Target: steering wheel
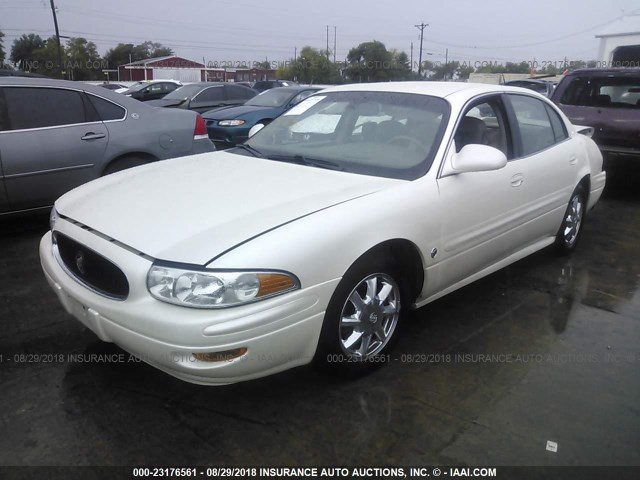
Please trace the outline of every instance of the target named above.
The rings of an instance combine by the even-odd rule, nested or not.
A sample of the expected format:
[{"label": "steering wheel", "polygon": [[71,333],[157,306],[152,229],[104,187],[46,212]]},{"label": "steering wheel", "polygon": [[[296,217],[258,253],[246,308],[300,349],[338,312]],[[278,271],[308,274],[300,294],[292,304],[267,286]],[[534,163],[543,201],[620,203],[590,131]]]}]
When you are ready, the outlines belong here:
[{"label": "steering wheel", "polygon": [[413,137],[404,135],[398,135],[390,139],[388,143],[395,144],[400,146],[404,146],[409,149],[411,146],[415,147],[411,150],[416,151],[423,151],[426,155],[430,151],[423,144]]}]

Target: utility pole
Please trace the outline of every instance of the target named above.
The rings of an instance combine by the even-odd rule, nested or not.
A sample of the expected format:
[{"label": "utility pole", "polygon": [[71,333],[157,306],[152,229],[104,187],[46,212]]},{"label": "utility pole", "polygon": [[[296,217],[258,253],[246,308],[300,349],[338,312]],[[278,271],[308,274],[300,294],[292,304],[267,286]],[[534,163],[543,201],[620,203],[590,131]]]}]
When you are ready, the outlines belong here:
[{"label": "utility pole", "polygon": [[334,65],[336,62],[337,42],[337,26],[334,26],[334,53],[333,57]]},{"label": "utility pole", "polygon": [[326,28],[326,55],[328,61],[329,59],[329,25],[327,25]]},{"label": "utility pole", "polygon": [[418,74],[419,78],[421,76],[422,66],[422,62],[423,40],[423,35],[424,29],[430,24],[425,24],[424,22],[422,23],[414,26],[420,30],[420,40],[419,59],[419,63]]},{"label": "utility pole", "polygon": [[411,70],[413,73],[413,51],[414,45],[413,47],[413,42],[411,42],[410,49],[410,60]]},{"label": "utility pole", "polygon": [[60,75],[63,79],[63,68],[61,48],[60,37],[57,19],[56,11],[54,3],[54,0],[50,0],[50,3],[52,11],[55,29],[57,44],[58,59]]}]

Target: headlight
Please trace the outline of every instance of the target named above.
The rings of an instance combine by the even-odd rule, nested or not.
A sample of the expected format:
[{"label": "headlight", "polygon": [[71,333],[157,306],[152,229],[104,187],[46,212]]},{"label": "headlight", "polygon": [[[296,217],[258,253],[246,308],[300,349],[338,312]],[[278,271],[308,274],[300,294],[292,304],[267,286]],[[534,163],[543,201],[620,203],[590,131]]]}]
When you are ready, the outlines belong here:
[{"label": "headlight", "polygon": [[219,126],[240,126],[245,124],[246,123],[244,120],[238,119],[234,119],[236,120],[223,120],[218,123]]},{"label": "headlight", "polygon": [[153,265],[149,271],[147,277],[147,287],[151,295],[159,300],[183,306],[199,308],[224,308],[257,301],[288,292],[300,288],[299,282],[294,275],[282,272],[188,270],[159,265]]},{"label": "headlight", "polygon": [[52,232],[54,230],[55,224],[58,218],[58,214],[54,206],[51,210],[50,215],[49,221],[50,229]]}]

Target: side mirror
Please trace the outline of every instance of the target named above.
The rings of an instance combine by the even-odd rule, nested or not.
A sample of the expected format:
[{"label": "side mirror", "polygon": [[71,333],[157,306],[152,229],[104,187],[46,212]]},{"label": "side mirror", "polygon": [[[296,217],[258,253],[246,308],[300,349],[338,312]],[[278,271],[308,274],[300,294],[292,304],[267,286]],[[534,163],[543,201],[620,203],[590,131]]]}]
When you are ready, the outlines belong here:
[{"label": "side mirror", "polygon": [[447,168],[445,174],[453,174],[471,172],[478,172],[498,170],[505,167],[507,163],[506,155],[501,151],[493,147],[479,144],[468,144],[458,153],[454,153],[450,158],[450,168]]},{"label": "side mirror", "polygon": [[251,127],[248,136],[250,138],[265,127],[265,125],[261,123],[259,123]]}]

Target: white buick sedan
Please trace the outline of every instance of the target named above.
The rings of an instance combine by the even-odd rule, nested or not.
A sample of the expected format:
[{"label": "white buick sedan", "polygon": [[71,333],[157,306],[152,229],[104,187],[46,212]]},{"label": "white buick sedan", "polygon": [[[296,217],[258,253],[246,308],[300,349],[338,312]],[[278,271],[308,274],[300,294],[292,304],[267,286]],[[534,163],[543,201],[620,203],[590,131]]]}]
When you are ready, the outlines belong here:
[{"label": "white buick sedan", "polygon": [[605,184],[601,154],[585,128],[574,126],[550,101],[534,92],[518,88],[468,84],[423,82],[349,85],[324,90],[300,103],[236,149],[166,161],[113,174],[75,189],[57,200],[51,219],[51,230],[41,240],[40,253],[44,274],[65,308],[104,341],[112,342],[154,366],[181,379],[199,384],[225,384],[256,378],[317,360],[344,369],[365,370],[387,359],[403,312],[426,304],[551,244],[568,253],[576,246],[586,212],[597,203]]}]

